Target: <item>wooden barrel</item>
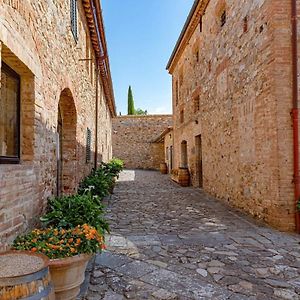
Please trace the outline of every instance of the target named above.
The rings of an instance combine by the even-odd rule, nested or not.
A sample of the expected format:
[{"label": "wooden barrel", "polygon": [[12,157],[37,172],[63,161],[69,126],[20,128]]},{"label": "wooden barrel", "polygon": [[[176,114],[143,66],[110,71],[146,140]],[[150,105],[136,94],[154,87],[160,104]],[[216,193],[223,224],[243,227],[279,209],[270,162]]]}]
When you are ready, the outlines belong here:
[{"label": "wooden barrel", "polygon": [[160,172],[163,174],[167,174],[168,172],[167,168],[167,164],[165,163],[161,163],[160,166]]},{"label": "wooden barrel", "polygon": [[46,256],[25,251],[7,251],[9,252],[0,253],[0,300],[16,300],[20,299],[25,300],[55,300],[53,285],[52,287],[49,269],[49,260]]},{"label": "wooden barrel", "polygon": [[178,182],[182,187],[186,187],[190,185],[190,177],[189,173],[188,168],[179,168],[178,173]]}]

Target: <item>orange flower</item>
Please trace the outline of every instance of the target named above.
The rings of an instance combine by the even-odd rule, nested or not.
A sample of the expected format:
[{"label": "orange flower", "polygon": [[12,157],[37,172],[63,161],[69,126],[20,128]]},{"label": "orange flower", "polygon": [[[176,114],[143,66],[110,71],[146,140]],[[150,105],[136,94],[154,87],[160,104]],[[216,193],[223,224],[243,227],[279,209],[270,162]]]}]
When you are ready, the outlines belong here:
[{"label": "orange flower", "polygon": [[81,239],[79,237],[76,241],[77,244],[80,244],[81,243]]},{"label": "orange flower", "polygon": [[106,245],[104,244],[102,244],[101,247],[102,250],[105,250],[106,249]]},{"label": "orange flower", "polygon": [[71,238],[67,241],[70,243],[72,243],[74,239],[72,238]]},{"label": "orange flower", "polygon": [[32,252],[36,252],[37,250],[36,246],[35,248],[34,246],[31,250]]}]

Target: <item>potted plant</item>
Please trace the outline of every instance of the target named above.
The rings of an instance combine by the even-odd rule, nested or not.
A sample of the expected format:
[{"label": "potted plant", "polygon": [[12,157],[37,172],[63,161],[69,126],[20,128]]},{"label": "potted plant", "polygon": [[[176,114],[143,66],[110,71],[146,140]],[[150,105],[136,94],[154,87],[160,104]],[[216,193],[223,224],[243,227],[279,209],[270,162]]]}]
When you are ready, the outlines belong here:
[{"label": "potted plant", "polygon": [[56,300],[68,300],[75,299],[80,290],[80,286],[83,282],[86,267],[89,260],[94,253],[101,252],[105,247],[103,235],[99,234],[95,227],[84,224],[69,229],[57,228],[36,229],[25,235],[17,237],[13,244],[13,249],[18,250],[25,250],[44,254],[50,258],[49,268],[55,292]]},{"label": "potted plant", "polygon": [[120,172],[123,170],[123,162],[115,157],[114,159],[107,163],[102,162],[100,166],[95,170],[80,183],[79,194],[84,194],[87,188],[93,187],[91,191],[93,195],[99,196],[101,200],[106,196],[113,193],[113,191],[115,184]]},{"label": "potted plant", "polygon": [[109,226],[107,222],[104,217],[105,210],[103,205],[101,202],[99,197],[92,194],[93,187],[91,187],[85,191],[83,195],[79,195],[65,196],[57,197],[49,200],[46,214],[39,219],[42,221],[44,227],[51,227],[62,228],[67,229],[76,227],[78,225],[88,224],[89,225],[95,227],[99,234],[104,235],[109,232]]}]

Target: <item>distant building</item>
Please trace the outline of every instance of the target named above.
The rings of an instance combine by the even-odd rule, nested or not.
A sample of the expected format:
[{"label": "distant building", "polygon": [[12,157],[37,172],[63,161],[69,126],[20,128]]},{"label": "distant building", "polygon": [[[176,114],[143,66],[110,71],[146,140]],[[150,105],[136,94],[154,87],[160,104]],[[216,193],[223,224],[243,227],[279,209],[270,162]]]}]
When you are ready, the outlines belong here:
[{"label": "distant building", "polygon": [[102,160],[106,161],[112,157],[111,128],[112,118],[116,114],[101,10],[100,1],[82,1],[70,0],[66,1],[0,0],[0,68],[1,72],[0,107],[0,249],[17,234],[34,224],[45,207],[48,197],[57,195],[74,193],[81,179],[86,175]]},{"label": "distant building", "polygon": [[158,138],[163,131],[172,125],[172,115],[130,115],[128,116],[120,116],[113,119],[113,156],[120,158],[124,161],[125,167],[129,169],[144,169],[157,170],[160,168],[160,164],[165,162],[164,144],[163,140]]},{"label": "distant building", "polygon": [[231,0],[196,0],[190,13],[168,64],[167,69],[172,76],[173,92],[173,168],[187,167],[191,177],[191,183],[195,186],[202,187],[208,192],[280,229],[292,231],[296,228],[296,220],[298,220],[297,230],[299,230],[299,215],[296,211],[296,202],[299,197],[299,154],[298,127],[297,62],[300,53],[294,51],[298,41],[295,32],[296,25],[290,21],[295,10],[296,1],[262,0]]}]

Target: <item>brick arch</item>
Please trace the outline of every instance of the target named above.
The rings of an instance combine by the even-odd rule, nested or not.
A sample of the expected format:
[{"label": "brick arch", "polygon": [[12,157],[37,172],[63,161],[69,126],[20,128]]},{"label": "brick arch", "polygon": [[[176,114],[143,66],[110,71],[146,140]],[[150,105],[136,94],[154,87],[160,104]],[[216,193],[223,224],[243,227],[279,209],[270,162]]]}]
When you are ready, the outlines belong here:
[{"label": "brick arch", "polygon": [[58,107],[58,123],[57,128],[59,141],[57,165],[57,187],[58,195],[63,194],[72,194],[76,192],[76,183],[77,155],[77,141],[76,137],[77,131],[77,115],[75,103],[70,89],[66,88],[61,92]]}]

